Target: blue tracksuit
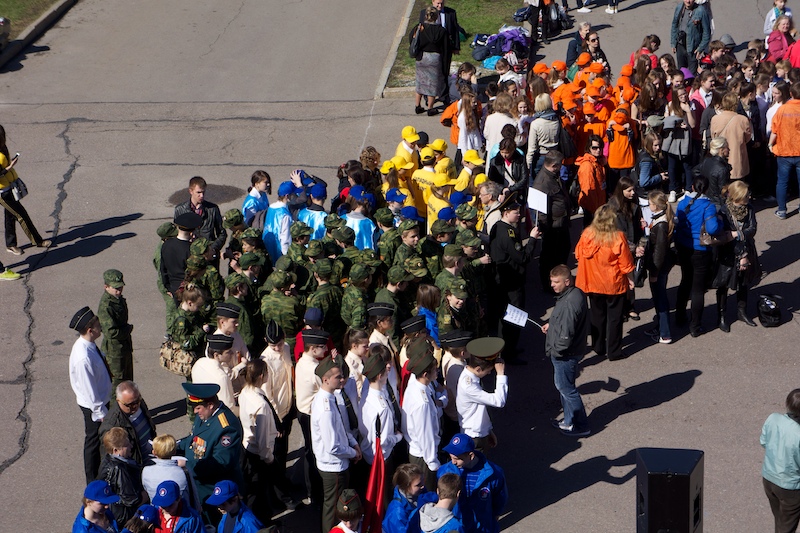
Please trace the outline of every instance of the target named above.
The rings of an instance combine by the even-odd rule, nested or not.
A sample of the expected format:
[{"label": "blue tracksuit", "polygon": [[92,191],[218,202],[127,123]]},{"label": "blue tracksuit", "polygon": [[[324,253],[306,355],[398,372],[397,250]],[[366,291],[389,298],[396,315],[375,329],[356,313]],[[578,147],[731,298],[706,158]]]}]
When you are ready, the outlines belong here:
[{"label": "blue tracksuit", "polygon": [[[286,239],[289,235],[288,230],[291,223],[291,215],[289,209],[284,205],[277,205],[273,204],[267,212],[265,219],[262,239],[269,254],[272,263],[275,264],[280,257],[284,255],[283,244],[285,244],[288,250],[288,245],[291,241],[290,237]],[[288,241],[282,243],[282,239]]]},{"label": "blue tracksuit", "polygon": [[[240,503],[240,509],[235,518],[235,524],[232,531],[234,533],[254,533],[263,528],[263,526],[253,513],[244,503]],[[230,516],[226,513],[222,518],[217,528],[218,533],[225,531],[225,525]]]},{"label": "blue tracksuit", "polygon": [[266,192],[259,193],[253,189],[245,198],[241,209],[244,219],[245,224],[249,226],[251,221],[256,213],[267,210],[269,206],[269,200]]},{"label": "blue tracksuit", "polygon": [[[504,473],[499,466],[487,460],[483,454],[475,451],[478,461],[472,472],[478,471],[479,475],[474,486],[469,492],[466,487],[462,490],[457,504],[453,511],[455,516],[461,518],[465,531],[484,533],[499,533],[499,525],[495,517],[501,514],[506,504],[508,496]],[[459,469],[451,463],[446,463],[440,467],[437,473],[438,478],[447,473],[456,473],[466,482],[466,472]]]},{"label": "blue tracksuit", "polygon": [[355,233],[355,240],[354,244],[359,250],[370,249],[375,249],[375,242],[374,235],[377,229],[375,223],[371,220],[357,213],[349,213],[343,216],[347,226],[351,228]]},{"label": "blue tracksuit", "polygon": [[[73,524],[72,533],[107,533],[109,532],[88,521],[84,516],[84,509],[82,506]],[[114,531],[119,531],[118,526],[110,510],[106,510],[106,515]]]},{"label": "blue tracksuit", "polygon": [[314,230],[310,237],[311,240],[315,240],[322,239],[326,233],[326,228],[324,224],[324,219],[329,214],[317,206],[311,206],[314,208],[304,208],[297,213],[297,220],[305,223],[311,227]]},{"label": "blue tracksuit", "polygon": [[382,523],[382,529],[383,533],[407,533],[410,516],[418,509],[417,505],[422,505],[429,501],[436,501],[436,492],[430,492],[424,491],[418,496],[416,505],[403,496],[400,492],[399,488],[395,487],[393,497],[386,510],[384,519]]}]

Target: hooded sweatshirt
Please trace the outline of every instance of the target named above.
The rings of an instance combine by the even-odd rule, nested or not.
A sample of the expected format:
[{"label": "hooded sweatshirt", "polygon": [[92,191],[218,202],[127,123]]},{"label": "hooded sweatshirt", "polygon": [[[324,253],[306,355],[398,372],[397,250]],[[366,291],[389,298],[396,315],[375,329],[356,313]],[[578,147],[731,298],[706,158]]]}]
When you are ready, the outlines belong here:
[{"label": "hooded sweatshirt", "polygon": [[438,507],[433,503],[427,503],[419,510],[420,531],[424,533],[431,533],[457,531],[464,531],[461,525],[455,517],[452,511],[447,509]]},{"label": "hooded sweatshirt", "polygon": [[622,232],[617,232],[613,241],[608,244],[602,244],[595,239],[594,230],[591,226],[584,230],[575,249],[575,255],[578,262],[578,267],[575,285],[585,293],[592,293],[608,295],[616,295],[626,293],[628,286],[627,274],[633,271],[634,267],[633,259],[625,237]]}]

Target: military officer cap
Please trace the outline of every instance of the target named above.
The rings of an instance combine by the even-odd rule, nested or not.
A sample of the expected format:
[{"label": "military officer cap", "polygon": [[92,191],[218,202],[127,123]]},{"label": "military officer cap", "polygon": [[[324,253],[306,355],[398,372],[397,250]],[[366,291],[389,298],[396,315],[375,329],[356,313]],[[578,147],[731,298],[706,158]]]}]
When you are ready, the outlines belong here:
[{"label": "military officer cap", "polygon": [[505,345],[505,341],[501,338],[493,337],[485,337],[470,341],[467,345],[466,348],[470,355],[490,361],[492,361],[498,358]]},{"label": "military officer cap", "polygon": [[218,384],[208,383],[191,383],[185,382],[181,384],[187,394],[189,403],[194,404],[201,404],[216,398],[220,390],[220,386]]},{"label": "military officer cap", "polygon": [[247,282],[245,276],[239,273],[233,272],[225,278],[225,286],[230,289],[239,285]]},{"label": "military officer cap", "polygon": [[291,258],[287,255],[282,255],[275,263],[274,268],[281,271],[288,272],[292,272],[294,269],[294,263]]},{"label": "military officer cap", "polygon": [[261,238],[261,234],[254,228],[247,228],[243,232],[242,231],[241,238]]},{"label": "military officer cap", "polygon": [[414,256],[406,259],[404,265],[406,270],[410,273],[416,278],[422,278],[428,275],[428,271],[422,258],[418,256]]},{"label": "military officer cap", "polygon": [[418,229],[419,225],[417,221],[408,219],[401,222],[398,227],[398,231],[402,234],[404,232],[414,229]]},{"label": "military officer cap", "polygon": [[122,272],[114,269],[109,269],[103,273],[104,284],[110,287],[118,289],[124,287],[125,285]]},{"label": "military officer cap", "polygon": [[376,351],[372,352],[364,363],[363,374],[369,381],[373,381],[386,369],[386,365],[380,351]]},{"label": "military officer cap", "polygon": [[344,226],[347,222],[336,213],[331,213],[325,217],[324,222],[326,229],[330,230]]},{"label": "military officer cap", "polygon": [[226,211],[223,217],[223,228],[230,229],[236,226],[244,224],[244,218],[241,211],[238,209],[230,209]]},{"label": "military officer cap", "polygon": [[466,288],[466,283],[460,276],[450,280],[445,289],[451,294],[457,298],[464,300],[468,298],[469,294]]},{"label": "military officer cap", "polygon": [[394,215],[389,208],[384,207],[377,210],[374,215],[375,219],[379,223],[384,226],[394,226]]},{"label": "military officer cap", "polygon": [[340,495],[336,505],[337,512],[341,514],[343,513],[352,514],[359,517],[363,512],[362,504],[360,498],[354,489],[344,489]]},{"label": "military officer cap", "polygon": [[87,306],[79,310],[72,318],[69,324],[70,329],[73,329],[79,332],[85,329],[92,320],[96,316],[90,308]]},{"label": "military officer cap", "polygon": [[208,335],[207,340],[210,353],[211,352],[222,352],[229,349],[233,346],[233,337],[228,335],[222,334],[211,334],[213,335]]},{"label": "military officer cap", "polygon": [[435,235],[443,233],[451,233],[456,231],[456,228],[444,220],[438,219],[434,221],[431,227],[431,234]]},{"label": "military officer cap", "polygon": [[372,272],[370,267],[359,263],[352,266],[350,270],[349,277],[351,281],[356,282],[362,281],[366,279],[370,276]]},{"label": "military officer cap", "polygon": [[192,255],[199,256],[204,255],[207,251],[211,244],[209,240],[203,237],[198,237],[191,243],[190,248],[190,254]]},{"label": "military officer cap", "polygon": [[212,506],[219,506],[239,495],[239,490],[237,485],[235,482],[228,480],[224,480],[217,483],[216,484],[213,490],[212,495],[207,498],[205,503]]},{"label": "military officer cap", "polygon": [[216,305],[216,311],[217,317],[234,318],[239,318],[241,311],[241,307],[235,304],[223,302]]},{"label": "military officer cap", "polygon": [[518,196],[516,192],[515,192],[508,195],[504,200],[499,207],[499,210],[502,212],[509,210],[519,209],[520,205],[518,200]]},{"label": "military officer cap", "polygon": [[265,257],[258,254],[252,252],[248,252],[241,255],[239,259],[239,264],[241,268],[246,269],[252,266],[264,266],[265,262]]},{"label": "military officer cap", "polygon": [[408,371],[419,376],[423,373],[437,362],[433,355],[433,347],[427,338],[422,337],[417,339],[408,346],[407,351],[409,357],[407,367]]},{"label": "military officer cap", "polygon": [[285,334],[281,326],[280,327],[274,319],[270,319],[270,320],[266,327],[266,339],[269,344],[276,344],[285,338]]},{"label": "military officer cap", "polygon": [[305,223],[301,221],[296,221],[291,225],[290,230],[290,234],[292,238],[297,238],[303,236],[309,236],[313,233],[313,229]]},{"label": "military officer cap", "polygon": [[383,264],[378,255],[374,250],[369,249],[365,249],[360,252],[359,256],[359,260],[361,263],[373,268],[375,268]]},{"label": "military officer cap", "polygon": [[319,240],[310,240],[303,254],[306,258],[317,258],[323,254],[323,243]]},{"label": "military officer cap", "polygon": [[410,334],[416,332],[421,331],[425,329],[426,320],[424,316],[420,315],[408,319],[401,323],[401,329],[404,334]]},{"label": "military officer cap", "polygon": [[[315,369],[315,373],[318,377],[322,378],[331,370],[340,366],[329,356],[327,356],[321,360],[318,365]],[[306,343],[305,338],[304,334],[304,343]],[[304,332],[310,330],[304,330]]]},{"label": "military officer cap", "polygon": [[354,242],[355,238],[355,233],[353,229],[347,226],[343,226],[333,230],[332,235],[336,240],[342,242],[346,244],[350,244]]},{"label": "military officer cap", "polygon": [[201,226],[203,222],[202,216],[190,211],[175,217],[174,222],[175,225],[184,230],[189,231],[193,230]]},{"label": "military officer cap", "polygon": [[306,311],[304,315],[304,322],[308,325],[314,325],[318,326],[322,324],[324,317],[322,309],[314,307],[309,307]]},{"label": "military officer cap", "polygon": [[318,273],[321,277],[328,276],[333,272],[333,261],[327,258],[317,259],[312,268],[313,272]]},{"label": "military officer cap", "polygon": [[457,348],[464,347],[471,341],[473,336],[471,332],[459,330],[453,330],[445,334],[441,334],[439,337],[442,347],[449,348]]},{"label": "military officer cap", "polygon": [[271,283],[274,288],[279,289],[284,289],[289,288],[292,284],[296,282],[296,276],[294,273],[286,272],[279,270],[275,270],[268,278],[268,282]]},{"label": "military officer cap", "polygon": [[387,275],[388,282],[392,284],[396,284],[400,283],[404,281],[409,281],[414,279],[414,276],[406,271],[403,267],[399,265],[395,265],[390,268]]},{"label": "military officer cap", "polygon": [[459,258],[464,256],[463,250],[461,246],[456,244],[447,244],[444,248],[443,255],[453,257]]},{"label": "military officer cap", "polygon": [[462,246],[466,246],[475,247],[480,245],[481,241],[474,231],[467,229],[462,229],[456,237],[456,244]]},{"label": "military officer cap", "polygon": [[395,305],[391,303],[381,302],[375,302],[367,305],[367,312],[369,316],[393,316],[395,309]]},{"label": "military officer cap", "polygon": [[472,220],[476,218],[478,213],[477,208],[469,204],[465,203],[458,206],[456,210],[456,214],[458,219],[466,221]]},{"label": "military officer cap", "polygon": [[330,334],[322,330],[316,329],[306,329],[301,331],[302,335],[303,342],[306,347],[312,345],[323,345],[327,344]]},{"label": "military officer cap", "polygon": [[191,255],[186,261],[186,268],[189,270],[200,270],[206,267],[208,263],[206,259],[202,256],[196,255]]},{"label": "military officer cap", "polygon": [[170,222],[164,222],[158,227],[157,231],[157,235],[162,239],[174,238],[178,235],[178,230],[174,223]]}]

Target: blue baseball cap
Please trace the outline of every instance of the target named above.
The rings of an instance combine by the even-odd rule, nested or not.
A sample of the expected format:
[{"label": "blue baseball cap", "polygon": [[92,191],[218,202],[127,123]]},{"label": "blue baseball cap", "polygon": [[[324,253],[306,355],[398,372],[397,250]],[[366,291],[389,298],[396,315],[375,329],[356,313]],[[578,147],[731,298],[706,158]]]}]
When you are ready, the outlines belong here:
[{"label": "blue baseball cap", "polygon": [[316,183],[314,179],[309,176],[304,170],[299,170],[300,175],[302,184],[306,186],[308,186],[312,185]]},{"label": "blue baseball cap", "polygon": [[88,484],[84,492],[84,497],[90,500],[96,501],[105,504],[110,504],[120,502],[120,497],[116,494],[115,494],[109,483],[103,480],[95,480]]},{"label": "blue baseball cap", "polygon": [[351,187],[348,193],[348,197],[352,197],[356,200],[361,200],[365,199],[365,190],[363,186],[359,185],[356,185]]},{"label": "blue baseball cap", "polygon": [[456,215],[455,211],[453,207],[446,207],[439,210],[437,217],[439,220],[450,221],[456,219]]},{"label": "blue baseball cap", "polygon": [[238,487],[233,481],[228,480],[224,480],[217,483],[214,488],[211,496],[207,498],[206,503],[209,505],[217,506],[222,504],[239,494]]},{"label": "blue baseball cap", "polygon": [[396,202],[401,203],[405,202],[407,196],[401,193],[398,188],[392,188],[387,191],[386,196],[387,202]]},{"label": "blue baseball cap", "polygon": [[473,198],[471,195],[466,194],[461,191],[455,191],[450,194],[449,200],[454,209],[456,209],[461,205],[468,202],[471,202]]},{"label": "blue baseball cap", "polygon": [[302,190],[295,187],[291,181],[286,181],[281,183],[278,189],[278,196],[286,196],[292,194],[299,194]]},{"label": "blue baseball cap", "polygon": [[453,436],[448,445],[443,448],[445,452],[456,456],[475,451],[475,444],[473,439],[469,436],[463,433],[458,433]]},{"label": "blue baseball cap", "polygon": [[424,222],[424,219],[418,215],[416,207],[412,206],[402,207],[400,214],[402,218],[416,221],[420,222]]},{"label": "blue baseball cap", "polygon": [[317,183],[310,188],[309,193],[311,197],[319,199],[319,198],[323,198],[327,197],[327,190],[324,184]]},{"label": "blue baseball cap", "polygon": [[159,484],[156,490],[156,494],[152,500],[152,504],[160,508],[168,507],[177,501],[180,497],[180,489],[178,485],[175,481],[167,480]]},{"label": "blue baseball cap", "polygon": [[144,504],[138,508],[134,516],[147,523],[151,524],[160,525],[160,520],[158,508],[153,505],[148,504]]}]

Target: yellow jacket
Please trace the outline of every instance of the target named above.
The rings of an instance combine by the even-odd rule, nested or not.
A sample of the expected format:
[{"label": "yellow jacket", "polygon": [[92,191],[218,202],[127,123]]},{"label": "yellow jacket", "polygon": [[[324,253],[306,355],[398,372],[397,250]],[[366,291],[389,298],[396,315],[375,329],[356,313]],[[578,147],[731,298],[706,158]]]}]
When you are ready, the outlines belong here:
[{"label": "yellow jacket", "polygon": [[[4,189],[10,186],[18,177],[17,172],[13,168],[0,177],[0,189]],[[0,152],[0,165],[4,170],[10,163],[5,155]]]},{"label": "yellow jacket", "polygon": [[411,191],[414,197],[414,205],[416,206],[419,216],[425,217],[427,213],[427,203],[431,193],[431,187],[434,187],[435,172],[423,168],[415,171],[412,176],[412,186]]},{"label": "yellow jacket", "polygon": [[451,207],[451,204],[446,200],[441,199],[431,193],[427,203],[427,233],[430,234],[432,225],[438,218],[438,214],[440,210],[447,207]]}]

